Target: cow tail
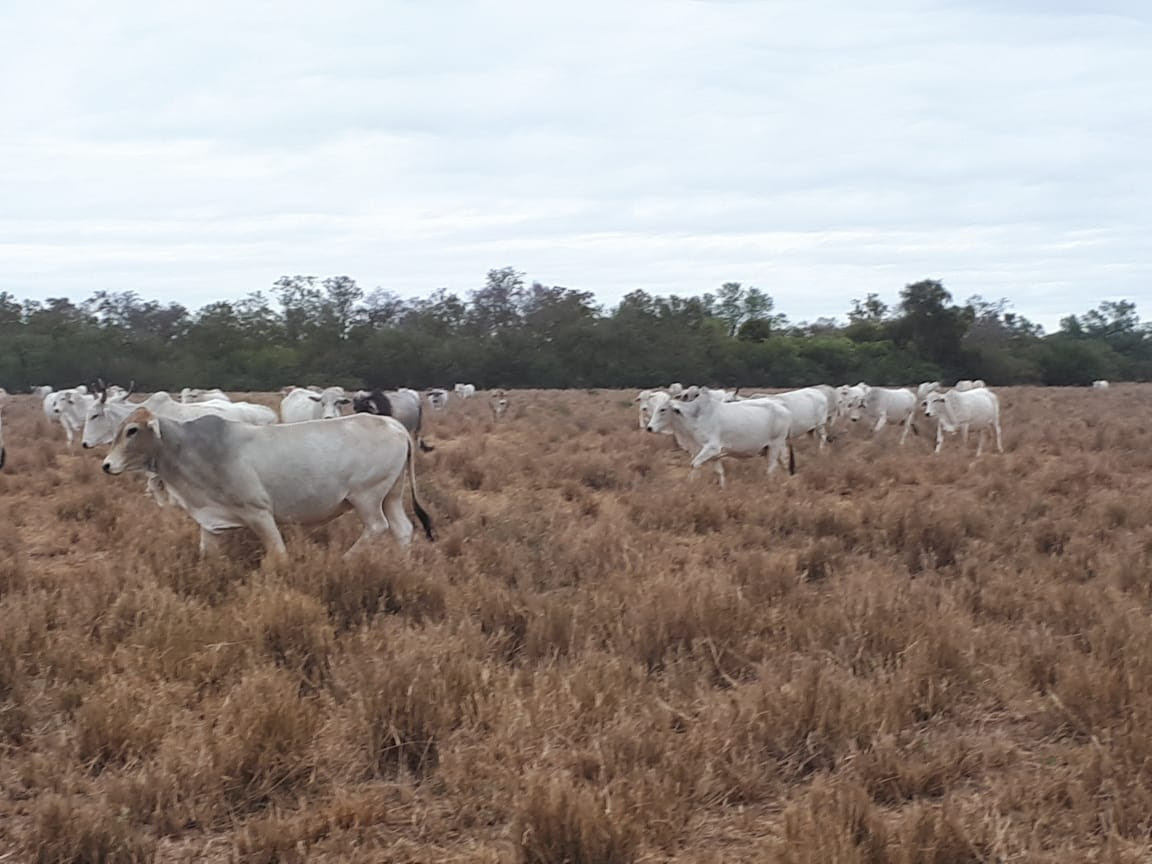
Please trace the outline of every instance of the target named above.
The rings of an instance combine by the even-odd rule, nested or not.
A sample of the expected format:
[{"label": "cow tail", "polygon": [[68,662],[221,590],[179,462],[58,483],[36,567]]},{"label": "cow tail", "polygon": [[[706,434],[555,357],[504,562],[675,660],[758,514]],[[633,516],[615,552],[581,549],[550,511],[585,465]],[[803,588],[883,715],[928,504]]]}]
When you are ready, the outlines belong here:
[{"label": "cow tail", "polygon": [[791,441],[788,442],[789,458],[789,475],[795,475],[796,465],[795,460],[794,449]]},{"label": "cow tail", "polygon": [[419,502],[417,496],[414,454],[412,440],[409,435],[406,459],[414,510],[424,530],[426,538],[430,541],[436,541],[436,534],[429,516]]},{"label": "cow tail", "polygon": [[0,469],[2,469],[5,463],[5,449],[0,445]]},{"label": "cow tail", "polygon": [[433,452],[435,449],[435,447],[428,445],[421,436],[418,443],[419,447],[422,452]]}]

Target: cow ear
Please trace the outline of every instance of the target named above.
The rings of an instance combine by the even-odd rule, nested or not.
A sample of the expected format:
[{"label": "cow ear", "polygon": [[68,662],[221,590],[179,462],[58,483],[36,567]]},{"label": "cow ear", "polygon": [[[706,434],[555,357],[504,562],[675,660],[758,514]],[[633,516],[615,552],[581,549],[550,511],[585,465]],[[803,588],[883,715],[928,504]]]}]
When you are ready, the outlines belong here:
[{"label": "cow ear", "polygon": [[312,395],[308,397],[313,401],[316,402],[321,402],[321,397],[316,395]]},{"label": "cow ear", "polygon": [[337,400],[336,404],[341,405],[345,405],[350,404],[352,400],[346,397],[342,397]]},{"label": "cow ear", "polygon": [[682,414],[683,412],[681,406],[675,402],[671,402],[670,405],[672,411],[678,414]]},{"label": "cow ear", "polygon": [[158,440],[162,437],[158,417],[148,421],[148,427]]}]

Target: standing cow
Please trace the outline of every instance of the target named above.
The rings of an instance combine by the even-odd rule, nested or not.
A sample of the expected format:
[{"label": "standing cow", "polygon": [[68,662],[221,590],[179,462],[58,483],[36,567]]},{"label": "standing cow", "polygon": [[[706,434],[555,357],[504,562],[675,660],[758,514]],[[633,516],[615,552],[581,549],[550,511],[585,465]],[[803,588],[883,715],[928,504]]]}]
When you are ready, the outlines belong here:
[{"label": "standing cow", "polygon": [[102,466],[112,476],[128,471],[152,472],[170,500],[182,507],[199,525],[201,555],[219,553],[219,535],[228,529],[247,527],[259,537],[268,555],[285,556],[286,550],[279,524],[323,524],[352,508],[365,526],[347,555],[389,530],[401,546],[409,544],[414,530],[402,504],[406,468],[415,512],[429,541],[435,538],[430,519],[417,500],[411,438],[402,425],[393,418],[356,415],[328,420],[261,426],[230,422],[211,414],[186,422],[170,420],[140,408],[126,420]]},{"label": "standing cow", "polygon": [[874,418],[873,437],[877,436],[887,424],[900,425],[904,427],[899,440],[900,446],[905,443],[909,430],[915,432],[914,419],[917,403],[915,395],[909,390],[901,388],[890,388],[872,387],[862,400],[858,400],[852,407],[848,418],[855,423],[863,417]]},{"label": "standing cow", "polygon": [[994,430],[998,452],[1003,452],[998,399],[993,392],[985,388],[977,388],[969,391],[958,391],[954,389],[945,393],[934,392],[929,394],[924,403],[925,415],[937,419],[937,431],[935,453],[940,453],[945,432],[953,434],[959,431],[966,446],[970,428],[975,427],[978,431],[977,457],[981,455],[985,436],[989,430]]},{"label": "standing cow", "polygon": [[421,436],[422,414],[421,400],[419,394],[409,388],[401,388],[395,391],[384,391],[379,389],[358,392],[352,401],[354,412],[394,417],[408,430],[423,452],[430,452],[435,449],[424,442]]},{"label": "standing cow", "polygon": [[349,404],[351,400],[346,394],[343,387],[333,386],[316,393],[310,389],[294,388],[281,399],[280,415],[282,423],[292,423],[318,419],[330,419],[341,416],[340,406]]}]

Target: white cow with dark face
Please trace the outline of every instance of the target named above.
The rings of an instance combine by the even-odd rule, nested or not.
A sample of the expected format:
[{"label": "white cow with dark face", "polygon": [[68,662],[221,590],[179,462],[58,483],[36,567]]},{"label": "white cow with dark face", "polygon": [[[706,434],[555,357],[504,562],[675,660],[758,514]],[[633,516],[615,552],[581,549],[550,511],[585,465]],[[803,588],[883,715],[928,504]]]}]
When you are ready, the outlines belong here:
[{"label": "white cow with dark face", "polygon": [[904,426],[899,442],[903,446],[910,430],[915,431],[913,423],[917,404],[915,395],[909,390],[902,388],[888,388],[872,387],[863,399],[853,404],[849,413],[849,418],[853,423],[863,419],[874,420],[873,435],[878,435],[887,424]]},{"label": "white cow with dark face", "polygon": [[316,419],[330,419],[341,416],[340,406],[350,404],[352,400],[346,394],[344,388],[333,385],[317,393],[309,389],[295,388],[282,398],[280,410],[281,420],[285,423],[293,423]]},{"label": "white cow with dark face", "polygon": [[715,460],[715,469],[721,487],[725,487],[725,475],[720,460],[725,457],[745,458],[767,454],[769,475],[774,472],[786,449],[789,455],[789,471],[794,474],[795,460],[788,438],[793,422],[790,412],[784,404],[773,397],[727,403],[716,398],[704,387],[697,398],[689,402],[678,401],[665,394],[653,404],[652,416],[646,428],[651,432],[671,432],[681,447],[695,454],[690,466],[693,471],[707,462]]},{"label": "white cow with dark face", "polygon": [[940,453],[945,432],[952,434],[960,431],[963,443],[967,444],[969,430],[974,427],[979,431],[976,457],[981,455],[985,436],[989,430],[994,430],[998,452],[1003,452],[998,399],[993,392],[985,388],[978,388],[967,391],[958,391],[954,389],[945,393],[935,392],[928,394],[924,403],[925,416],[937,419],[937,431],[935,453]]},{"label": "white cow with dark face", "polygon": [[402,502],[406,472],[411,484],[413,506],[428,539],[435,539],[431,521],[417,500],[411,438],[394,418],[359,415],[291,424],[260,426],[229,422],[211,414],[186,422],[170,420],[140,408],[127,418],[102,466],[106,473],[115,475],[128,471],[148,472],[167,494],[168,499],[184,509],[199,524],[201,554],[218,553],[220,533],[235,528],[249,528],[259,537],[267,554],[282,558],[287,551],[279,528],[280,524],[323,524],[352,508],[365,528],[347,555],[389,531],[402,546],[410,543],[413,529]]},{"label": "white cow with dark face", "polygon": [[380,389],[369,391],[358,391],[352,400],[353,412],[395,417],[407,429],[422,451],[429,452],[435,449],[424,442],[421,436],[422,416],[422,404],[420,396],[417,392],[407,388],[400,388],[394,391],[384,391]]}]

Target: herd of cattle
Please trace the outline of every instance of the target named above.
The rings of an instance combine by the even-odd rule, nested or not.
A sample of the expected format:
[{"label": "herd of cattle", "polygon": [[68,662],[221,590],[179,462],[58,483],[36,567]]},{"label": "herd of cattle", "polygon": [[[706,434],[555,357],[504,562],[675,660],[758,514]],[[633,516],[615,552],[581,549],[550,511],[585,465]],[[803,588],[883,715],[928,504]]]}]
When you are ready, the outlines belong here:
[{"label": "herd of cattle", "polygon": [[845,420],[855,423],[864,420],[873,425],[873,435],[879,435],[888,424],[901,426],[900,445],[904,444],[909,431],[917,432],[914,422],[919,412],[937,423],[935,452],[940,453],[945,434],[959,433],[966,444],[970,430],[978,433],[976,456],[981,455],[986,434],[994,434],[998,451],[1003,452],[999,399],[981,380],[962,380],[946,392],[939,382],[924,382],[915,389],[872,387],[863,382],[834,388],[824,385],[774,394],[739,396],[737,392],[674,384],[665,389],[641,391],[635,398],[639,408],[639,426],[650,432],[673,435],[678,446],[692,455],[692,471],[711,461],[721,486],[726,482],[721,458],[767,456],[769,475],[785,462],[790,472],[796,471],[792,441],[802,436],[815,436],[823,449],[836,425]]},{"label": "herd of cattle", "polygon": [[[160,507],[175,505],[188,512],[199,525],[201,554],[219,552],[221,532],[245,526],[258,536],[268,553],[281,556],[285,551],[279,523],[321,524],[352,508],[363,522],[363,532],[350,551],[388,531],[402,545],[409,544],[414,530],[402,504],[405,473],[410,481],[414,510],[429,540],[435,538],[432,523],[417,497],[413,447],[431,450],[421,437],[423,398],[433,410],[444,410],[450,391],[435,389],[423,396],[411,389],[360,391],[350,394],[340,387],[284,388],[279,411],[255,403],[231,400],[223,391],[184,388],[177,399],[162,390],[139,402],[128,401],[133,390],[100,383],[57,391],[45,386],[32,391],[41,398],[46,418],[63,426],[70,448],[79,434],[83,448],[113,444],[101,467],[107,473],[140,472],[146,474],[148,491]],[[497,421],[508,411],[508,397],[503,389],[489,392],[489,408]],[[451,393],[462,400],[475,397],[475,385],[457,384]],[[4,459],[3,426],[0,420],[0,468]],[[0,390],[0,418],[7,394]],[[341,415],[345,405],[352,405],[352,415]]]},{"label": "herd of cattle", "polygon": [[[101,467],[106,473],[141,472],[147,476],[147,489],[159,506],[179,506],[199,524],[201,554],[218,552],[221,532],[246,526],[259,537],[268,553],[281,556],[285,550],[278,523],[320,524],[352,508],[363,522],[363,532],[349,552],[387,531],[403,546],[410,542],[414,529],[401,504],[406,474],[410,483],[414,510],[429,540],[434,538],[433,524],[417,499],[413,449],[431,450],[420,435],[424,401],[432,411],[443,411],[450,397],[468,400],[477,394],[471,383],[419,393],[409,389],[348,392],[341,387],[284,387],[279,411],[252,402],[234,402],[221,390],[182,389],[178,399],[162,390],[137,403],[129,401],[133,390],[99,383],[54,392],[49,386],[34,389],[49,420],[61,423],[71,447],[78,433],[84,448],[113,444]],[[920,413],[936,423],[936,452],[940,452],[946,434],[978,432],[977,456],[981,455],[986,435],[994,434],[997,449],[1003,453],[999,399],[981,380],[962,380],[946,391],[939,382],[926,382],[915,388],[870,387],[866,384],[810,387],[781,393],[753,395],[679,384],[637,394],[640,428],[669,435],[691,456],[692,471],[711,461],[721,486],[725,483],[722,458],[767,456],[769,475],[782,464],[795,473],[794,441],[803,436],[815,437],[823,449],[839,424],[866,421],[877,436],[889,425],[900,425],[902,445]],[[509,404],[506,391],[493,389],[488,396],[489,409],[496,421],[505,415]],[[3,407],[8,395],[0,388],[0,468],[4,466]],[[1110,383],[1099,379],[1092,388],[1107,389]]]}]

